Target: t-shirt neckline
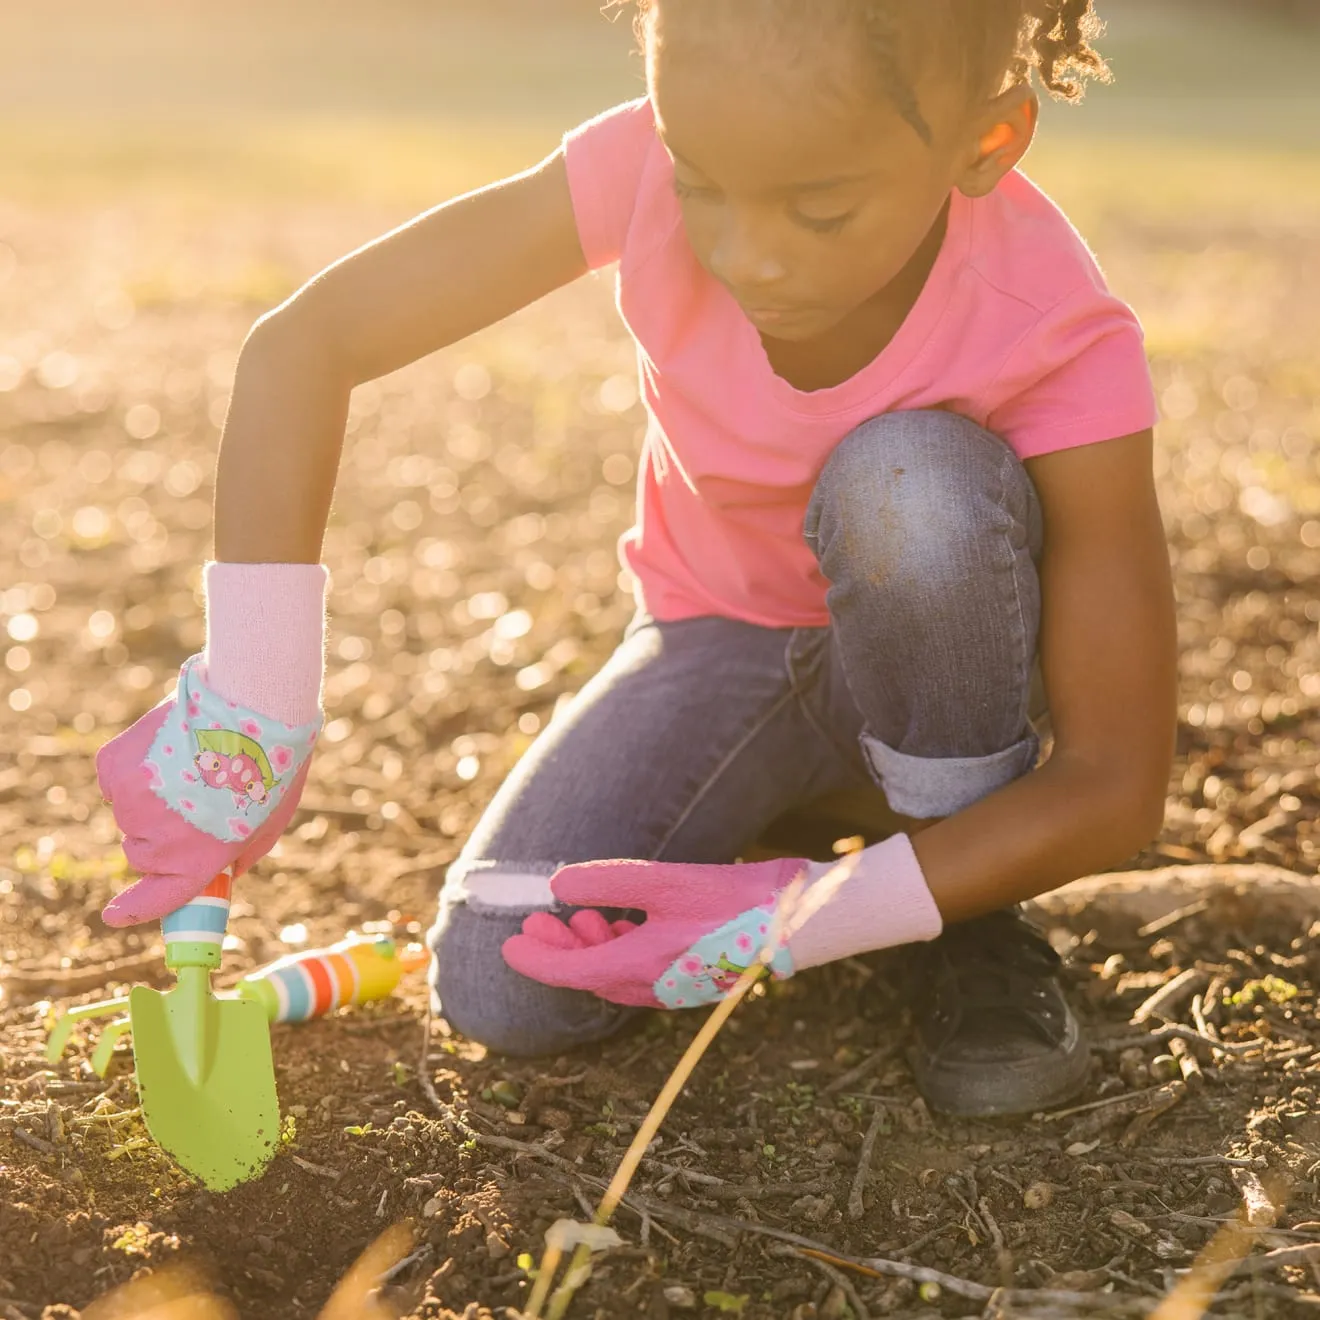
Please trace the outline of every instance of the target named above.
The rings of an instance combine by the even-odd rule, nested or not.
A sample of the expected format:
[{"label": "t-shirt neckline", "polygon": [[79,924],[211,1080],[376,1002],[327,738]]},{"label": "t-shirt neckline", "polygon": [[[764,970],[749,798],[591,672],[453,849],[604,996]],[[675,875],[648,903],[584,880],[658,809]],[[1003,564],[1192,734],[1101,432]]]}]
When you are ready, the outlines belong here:
[{"label": "t-shirt neckline", "polygon": [[736,304],[732,304],[765,378],[770,395],[787,411],[800,415],[819,417],[853,410],[882,385],[890,386],[906,371],[921,352],[946,309],[971,243],[972,201],[956,188],[951,195],[945,236],[927,279],[913,306],[888,344],[860,371],[836,385],[813,391],[801,391],[774,371],[756,328]]}]

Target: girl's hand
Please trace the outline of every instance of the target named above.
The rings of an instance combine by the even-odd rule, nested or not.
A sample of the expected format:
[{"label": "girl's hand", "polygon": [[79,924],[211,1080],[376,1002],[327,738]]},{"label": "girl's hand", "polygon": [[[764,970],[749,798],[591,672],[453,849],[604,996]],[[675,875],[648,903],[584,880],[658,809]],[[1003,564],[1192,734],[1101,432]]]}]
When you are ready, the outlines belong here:
[{"label": "girl's hand", "polygon": [[[790,977],[795,969],[788,947],[777,937],[775,908],[779,896],[799,874],[828,869],[798,858],[740,865],[711,865],[632,861],[591,862],[562,867],[550,881],[555,896],[566,904],[585,907],[565,924],[550,913],[534,913],[524,921],[522,932],[503,944],[504,958],[516,971],[546,984],[588,991],[614,1003],[661,1008],[697,1007],[723,998],[771,940],[776,940],[769,968],[776,978]],[[647,915],[643,926],[627,921],[608,922],[596,907],[642,909]]]},{"label": "girl's hand", "polygon": [[218,872],[231,868],[236,879],[271,849],[296,809],[321,719],[293,727],[218,697],[200,677],[200,656],[194,656],[182,666],[177,692],[99,750],[95,761],[100,788],[124,834],[124,853],[142,878],[115,897],[102,913],[109,926],[127,926],[158,918],[196,897]]},{"label": "girl's hand", "polygon": [[707,865],[636,861],[591,862],[561,868],[550,880],[555,897],[570,906],[643,909],[646,923],[608,922],[599,911],[582,910],[565,924],[548,912],[534,913],[524,921],[522,931],[502,945],[506,962],[521,974],[550,985],[585,990],[616,1003],[663,1008],[696,1007],[725,997],[745,969],[765,954],[771,974],[780,980],[799,970],[865,952],[937,937],[944,924],[907,835],[899,834],[834,863],[789,859],[742,865]]}]

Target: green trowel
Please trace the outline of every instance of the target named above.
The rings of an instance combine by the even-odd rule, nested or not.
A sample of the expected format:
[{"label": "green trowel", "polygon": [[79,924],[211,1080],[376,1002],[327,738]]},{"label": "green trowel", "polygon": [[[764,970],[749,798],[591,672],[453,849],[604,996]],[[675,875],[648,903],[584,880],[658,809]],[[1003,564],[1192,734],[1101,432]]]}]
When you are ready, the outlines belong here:
[{"label": "green trowel", "polygon": [[163,993],[137,985],[128,995],[135,1064],[144,1119],[153,1138],[184,1168],[211,1189],[222,1190],[260,1174],[273,1155],[279,1138],[280,1120],[268,1018],[260,1004],[237,998],[217,999],[211,991],[210,974],[219,964],[230,903],[230,876],[219,875],[199,897],[162,919],[167,965],[179,974],[176,989]]},{"label": "green trowel", "polygon": [[127,1006],[128,1016],[108,1025],[97,1052],[112,1050],[115,1041],[131,1028],[138,1086],[144,1120],[152,1137],[180,1166],[212,1190],[224,1190],[260,1174],[273,1155],[279,1138],[280,1120],[267,1013],[259,1002],[237,997],[216,998],[210,987],[211,972],[219,966],[230,903],[230,876],[223,872],[195,899],[162,919],[166,965],[178,975],[178,986],[164,993],[137,985],[125,1000],[107,1001],[75,1011],[57,1023],[47,1049],[57,1058],[75,1021],[111,1014]]}]

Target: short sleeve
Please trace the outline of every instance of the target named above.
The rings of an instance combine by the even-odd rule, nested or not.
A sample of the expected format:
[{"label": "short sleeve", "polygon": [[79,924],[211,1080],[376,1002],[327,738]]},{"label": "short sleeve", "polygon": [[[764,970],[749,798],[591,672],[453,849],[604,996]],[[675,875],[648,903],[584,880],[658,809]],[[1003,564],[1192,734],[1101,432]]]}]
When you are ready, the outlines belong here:
[{"label": "short sleeve", "polygon": [[997,381],[986,426],[1007,441],[1021,459],[1142,432],[1156,423],[1158,412],[1141,327],[1131,308],[1105,290],[1090,283],[1047,312],[1017,346]]},{"label": "short sleeve", "polygon": [[657,142],[650,98],[645,97],[614,107],[566,134],[563,144],[571,197],[581,246],[590,268],[597,269],[619,260],[634,212],[647,156]]}]

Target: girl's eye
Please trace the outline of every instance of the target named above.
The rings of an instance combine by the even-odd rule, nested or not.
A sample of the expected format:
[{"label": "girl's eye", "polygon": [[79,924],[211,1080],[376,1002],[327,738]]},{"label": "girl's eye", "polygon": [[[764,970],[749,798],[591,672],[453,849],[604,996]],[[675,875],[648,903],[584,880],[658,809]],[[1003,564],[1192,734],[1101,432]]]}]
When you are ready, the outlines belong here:
[{"label": "girl's eye", "polygon": [[855,212],[851,211],[836,217],[813,217],[794,211],[792,217],[796,223],[816,233],[829,234],[839,232],[852,218]]},{"label": "girl's eye", "polygon": [[[838,217],[815,217],[790,209],[789,215],[793,222],[804,228],[820,234],[831,234],[839,232],[853,217],[856,211],[850,211]],[[710,201],[718,196],[716,189],[686,183],[675,176],[672,182],[673,190],[677,198],[683,201]]]}]

